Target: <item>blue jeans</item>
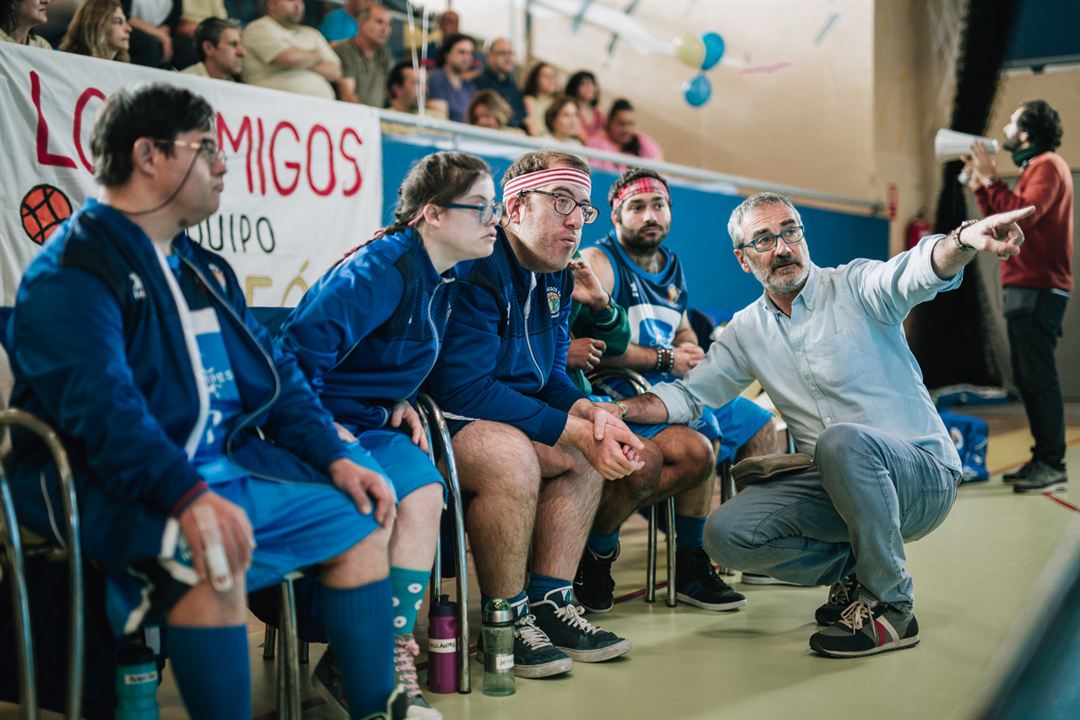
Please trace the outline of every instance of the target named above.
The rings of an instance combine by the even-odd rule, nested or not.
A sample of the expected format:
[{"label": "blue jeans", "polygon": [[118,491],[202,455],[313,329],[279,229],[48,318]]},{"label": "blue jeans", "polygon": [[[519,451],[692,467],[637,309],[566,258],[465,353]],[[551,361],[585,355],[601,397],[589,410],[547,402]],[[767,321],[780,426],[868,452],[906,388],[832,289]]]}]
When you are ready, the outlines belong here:
[{"label": "blue jeans", "polygon": [[835,583],[854,572],[866,592],[907,612],[913,605],[913,583],[905,568],[904,542],[920,539],[941,524],[953,504],[960,475],[919,447],[867,426],[839,423],[826,429],[818,439],[814,469],[748,487],[709,516],[703,544],[711,557],[723,565],[807,585]]}]

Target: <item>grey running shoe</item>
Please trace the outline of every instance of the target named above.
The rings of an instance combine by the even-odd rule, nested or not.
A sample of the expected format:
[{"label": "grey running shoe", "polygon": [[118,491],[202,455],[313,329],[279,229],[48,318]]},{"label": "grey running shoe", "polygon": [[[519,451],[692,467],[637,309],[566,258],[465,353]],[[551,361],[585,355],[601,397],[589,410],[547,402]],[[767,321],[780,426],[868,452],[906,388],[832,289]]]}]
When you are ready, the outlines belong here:
[{"label": "grey running shoe", "polygon": [[825,656],[841,658],[852,658],[912,647],[919,643],[919,630],[917,621],[912,613],[896,609],[886,603],[877,602],[860,596],[844,610],[838,622],[813,634],[809,642],[811,649]]},{"label": "grey running shoe", "polygon": [[575,661],[588,662],[600,662],[624,655],[631,650],[629,641],[591,624],[583,618],[584,609],[574,605],[571,600],[571,591],[568,587],[549,591],[542,601],[530,603],[530,608],[536,619],[536,624],[554,645]]}]

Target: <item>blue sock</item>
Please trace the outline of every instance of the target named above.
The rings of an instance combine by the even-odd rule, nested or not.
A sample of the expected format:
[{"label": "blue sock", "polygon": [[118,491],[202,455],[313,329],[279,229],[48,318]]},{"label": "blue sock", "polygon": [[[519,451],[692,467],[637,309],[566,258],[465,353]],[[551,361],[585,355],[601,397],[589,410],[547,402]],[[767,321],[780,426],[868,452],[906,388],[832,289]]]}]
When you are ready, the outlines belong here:
[{"label": "blue sock", "polygon": [[[506,599],[514,611],[514,615],[515,619],[523,617],[529,613],[529,604],[528,599],[524,590],[513,596]],[[493,597],[481,592],[481,608],[482,610]]]},{"label": "blue sock", "polygon": [[395,634],[400,635],[409,634],[413,632],[419,610],[423,603],[425,591],[430,579],[430,571],[422,570],[415,570],[398,567],[390,567],[390,578],[392,587],[393,625]]},{"label": "blue sock", "polygon": [[393,665],[394,637],[392,626],[391,585],[389,577],[372,583],[351,589],[333,589],[319,583],[319,598],[327,637],[334,649],[351,714],[356,717],[363,717],[376,712],[384,712],[394,685]]},{"label": "blue sock", "polygon": [[566,580],[538,574],[533,574],[530,578],[527,591],[530,604],[544,600],[546,595],[553,590],[564,590],[569,591],[564,596],[572,592],[572,580]]},{"label": "blue sock", "polygon": [[588,537],[587,545],[594,555],[601,557],[607,557],[613,554],[618,546],[619,536],[619,531],[617,530],[609,535],[599,534],[595,532],[591,532]]},{"label": "blue sock", "polygon": [[703,533],[706,521],[706,517],[690,517],[676,514],[675,519],[675,524],[677,536],[677,548],[681,550],[686,549],[698,549],[703,547]]},{"label": "blue sock", "polygon": [[247,625],[216,627],[194,627],[168,625],[166,640],[172,668],[188,715],[194,718],[220,720],[251,717],[251,688]]}]

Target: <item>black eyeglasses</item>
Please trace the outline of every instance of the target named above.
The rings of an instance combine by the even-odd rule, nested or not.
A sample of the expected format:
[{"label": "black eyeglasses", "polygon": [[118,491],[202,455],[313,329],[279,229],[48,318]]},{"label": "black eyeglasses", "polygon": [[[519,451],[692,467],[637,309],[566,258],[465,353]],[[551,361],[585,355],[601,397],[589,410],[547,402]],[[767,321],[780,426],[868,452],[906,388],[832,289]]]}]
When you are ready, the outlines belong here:
[{"label": "black eyeglasses", "polygon": [[493,225],[497,223],[501,220],[503,212],[503,202],[491,200],[481,205],[454,203],[445,203],[441,207],[457,209],[470,209],[478,211],[480,225]]},{"label": "black eyeglasses", "polygon": [[176,140],[156,140],[154,143],[160,146],[169,146],[184,147],[193,150],[210,164],[225,160],[225,152],[220,148],[215,140],[207,138],[197,142],[191,142]]},{"label": "black eyeglasses", "polygon": [[522,190],[518,196],[522,197],[530,193],[536,193],[546,195],[554,198],[554,208],[557,213],[568,217],[576,208],[581,207],[583,219],[584,224],[591,224],[596,220],[599,214],[599,210],[587,202],[578,202],[569,196],[547,191],[537,190]]},{"label": "black eyeglasses", "polygon": [[751,245],[758,253],[768,252],[776,247],[778,240],[782,239],[786,245],[793,245],[802,241],[804,237],[804,227],[800,225],[793,225],[784,228],[779,234],[770,234],[766,233],[759,236],[753,240],[740,245],[735,249],[743,249]]}]

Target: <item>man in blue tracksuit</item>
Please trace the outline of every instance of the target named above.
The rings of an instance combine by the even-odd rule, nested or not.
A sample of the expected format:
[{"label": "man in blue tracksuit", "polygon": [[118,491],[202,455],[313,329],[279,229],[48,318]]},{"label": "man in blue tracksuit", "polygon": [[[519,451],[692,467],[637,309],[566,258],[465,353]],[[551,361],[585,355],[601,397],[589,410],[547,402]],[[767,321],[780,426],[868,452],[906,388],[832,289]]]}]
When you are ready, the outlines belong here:
[{"label": "man in blue tracksuit", "polygon": [[[108,99],[93,129],[91,145],[101,194],[66,221],[25,273],[9,329],[15,382],[13,402],[56,426],[71,457],[77,483],[86,553],[107,574],[107,605],[116,633],[133,633],[143,622],[164,622],[172,666],[189,715],[201,718],[251,717],[245,591],[270,586],[296,568],[320,565],[320,598],[328,634],[338,647],[355,717],[384,711],[394,683],[387,546],[394,511],[392,491],[380,475],[355,463],[289,354],[274,349],[266,332],[249,317],[237,279],[225,261],[191,242],[183,230],[211,215],[218,207],[226,167],[214,133],[214,111],[203,99],[186,90],[155,84],[118,92]],[[61,506],[45,452],[24,435],[15,434],[12,479],[22,520],[37,533],[52,536],[53,509]],[[261,427],[274,445],[254,435]]]},{"label": "man in blue tracksuit", "polygon": [[[433,396],[455,424],[454,448],[462,485],[476,496],[468,510],[468,529],[483,598],[507,597],[515,609],[515,672],[522,677],[542,677],[569,671],[573,660],[596,662],[627,653],[629,642],[586,622],[571,599],[572,580],[606,478],[614,481],[644,467],[636,452],[644,446],[620,421],[588,400],[567,377],[566,366],[573,280],[567,266],[580,241],[582,227],[599,213],[588,202],[591,184],[588,165],[578,157],[559,151],[528,152],[514,163],[502,178],[506,216],[492,255],[460,273],[461,285],[440,358],[429,380]],[[523,585],[532,541],[531,577],[527,589]]]}]

